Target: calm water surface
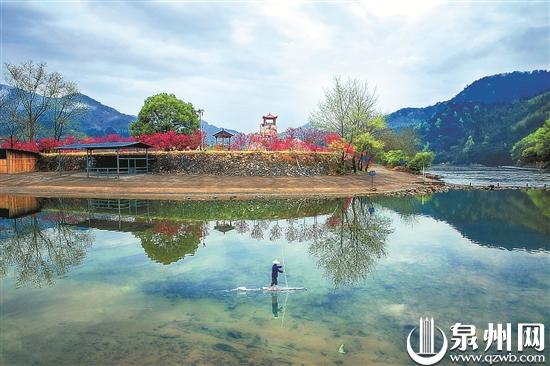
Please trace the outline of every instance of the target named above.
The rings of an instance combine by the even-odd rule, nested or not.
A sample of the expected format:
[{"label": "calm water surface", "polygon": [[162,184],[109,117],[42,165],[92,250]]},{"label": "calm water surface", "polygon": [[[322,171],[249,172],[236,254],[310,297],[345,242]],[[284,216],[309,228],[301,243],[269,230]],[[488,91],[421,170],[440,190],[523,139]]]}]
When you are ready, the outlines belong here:
[{"label": "calm water surface", "polygon": [[503,187],[524,187],[528,184],[531,187],[550,187],[550,171],[531,168],[509,167],[462,166],[435,165],[429,168],[427,172],[441,176],[443,181],[454,184],[459,184],[477,186],[499,185]]},{"label": "calm water surface", "polygon": [[[550,339],[550,195],[547,191],[455,191],[419,197],[366,199],[214,202],[178,202],[119,200],[75,200],[2,197],[0,228],[0,365],[101,365],[286,364],[411,365],[406,352],[406,336],[422,316],[433,316],[441,328],[460,322],[484,328],[488,322],[533,322],[546,324],[546,339]],[[307,287],[308,291],[279,294],[230,292],[238,286],[256,287],[269,285],[271,262],[275,258],[283,262],[288,277],[280,276],[280,283]],[[343,343],[347,354],[337,353]]]}]

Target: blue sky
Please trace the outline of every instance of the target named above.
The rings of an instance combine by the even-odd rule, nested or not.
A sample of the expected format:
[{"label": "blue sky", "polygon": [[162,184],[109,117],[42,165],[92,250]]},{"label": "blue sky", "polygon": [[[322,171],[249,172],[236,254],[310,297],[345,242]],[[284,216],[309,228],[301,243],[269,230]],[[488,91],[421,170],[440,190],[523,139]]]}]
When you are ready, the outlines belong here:
[{"label": "blue sky", "polygon": [[429,1],[308,1],[243,2],[203,1],[126,2],[22,1],[2,0],[1,62],[19,63],[29,59],[46,62],[51,70],[59,71],[67,78],[78,83],[83,93],[124,113],[137,114],[146,96],[165,91],[206,110],[205,119],[216,124],[249,132],[257,130],[262,115],[271,112],[279,115],[280,129],[304,124],[334,75],[364,79],[376,90],[381,111],[388,112],[407,106],[426,106],[452,97],[475,79],[492,74],[517,70],[548,69],[550,54],[549,1],[503,1],[471,1],[451,2]]}]

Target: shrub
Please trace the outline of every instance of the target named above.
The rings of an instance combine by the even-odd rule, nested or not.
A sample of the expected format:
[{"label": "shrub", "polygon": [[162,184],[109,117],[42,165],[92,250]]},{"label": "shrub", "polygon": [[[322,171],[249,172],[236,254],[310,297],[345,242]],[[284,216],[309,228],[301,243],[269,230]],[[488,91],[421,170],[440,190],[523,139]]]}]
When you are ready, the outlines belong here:
[{"label": "shrub", "polygon": [[430,151],[424,151],[416,153],[416,154],[413,159],[412,159],[407,163],[407,167],[411,170],[416,172],[420,172],[423,168],[425,168],[429,167],[432,163],[435,157],[434,153]]},{"label": "shrub", "polygon": [[404,162],[406,163],[409,158],[408,157],[402,150],[391,150],[383,154],[382,159],[383,163],[391,167],[396,167],[394,166],[401,165],[403,161]]}]

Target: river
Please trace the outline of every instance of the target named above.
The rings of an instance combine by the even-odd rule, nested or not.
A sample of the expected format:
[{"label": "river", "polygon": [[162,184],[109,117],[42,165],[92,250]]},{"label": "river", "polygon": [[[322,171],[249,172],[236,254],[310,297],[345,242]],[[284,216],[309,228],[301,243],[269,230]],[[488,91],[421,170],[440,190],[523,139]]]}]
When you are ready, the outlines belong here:
[{"label": "river", "polygon": [[448,183],[466,185],[479,186],[498,185],[504,187],[526,187],[527,184],[530,187],[550,187],[550,171],[531,168],[509,167],[464,166],[437,165],[429,168],[426,172],[440,176],[442,180]]}]

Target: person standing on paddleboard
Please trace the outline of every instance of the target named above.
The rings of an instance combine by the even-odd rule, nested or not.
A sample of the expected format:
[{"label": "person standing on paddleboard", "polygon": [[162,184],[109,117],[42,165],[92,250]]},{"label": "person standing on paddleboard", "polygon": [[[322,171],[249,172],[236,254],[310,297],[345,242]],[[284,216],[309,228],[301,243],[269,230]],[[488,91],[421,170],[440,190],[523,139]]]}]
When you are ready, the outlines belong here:
[{"label": "person standing on paddleboard", "polygon": [[282,266],[281,266],[279,261],[277,260],[273,260],[272,273],[272,278],[271,287],[276,286],[278,283],[278,274],[284,272],[281,270]]}]

